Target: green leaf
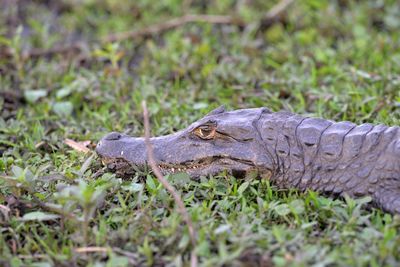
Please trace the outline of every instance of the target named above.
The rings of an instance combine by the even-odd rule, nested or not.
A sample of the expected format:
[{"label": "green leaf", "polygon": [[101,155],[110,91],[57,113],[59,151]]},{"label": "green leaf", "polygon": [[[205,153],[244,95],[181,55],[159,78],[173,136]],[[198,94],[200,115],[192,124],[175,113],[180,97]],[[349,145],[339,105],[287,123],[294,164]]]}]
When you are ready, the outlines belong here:
[{"label": "green leaf", "polygon": [[275,211],[278,215],[283,216],[284,216],[288,215],[291,211],[288,205],[289,204],[281,204],[275,207]]},{"label": "green leaf", "polygon": [[190,242],[190,238],[188,234],[184,234],[181,239],[178,245],[178,246],[180,249],[184,249],[188,246]]},{"label": "green leaf", "polygon": [[182,186],[186,184],[190,183],[191,179],[191,177],[186,173],[177,173],[175,174],[171,174],[170,176],[170,180],[171,180],[173,184]]},{"label": "green leaf", "polygon": [[138,192],[142,190],[143,188],[143,184],[137,183],[131,183],[131,184],[123,186],[122,185],[122,189],[126,190],[127,191],[134,192]]},{"label": "green leaf", "polygon": [[0,172],[4,172],[5,171],[6,165],[5,161],[6,160],[0,159]]},{"label": "green leaf", "polygon": [[249,182],[247,181],[243,183],[243,185],[242,183],[238,189],[238,192],[241,196],[245,190],[246,190],[249,185]]},{"label": "green leaf", "polygon": [[19,177],[24,176],[24,169],[23,169],[20,167],[16,165],[14,165],[11,167],[11,171],[14,177],[18,178]]},{"label": "green leaf", "polygon": [[198,102],[193,105],[193,109],[198,110],[204,109],[208,107],[210,105],[204,102]]},{"label": "green leaf", "polygon": [[53,265],[51,263],[47,262],[34,262],[36,263],[32,263],[32,265],[29,266],[36,267],[52,267]]},{"label": "green leaf", "polygon": [[222,224],[224,225],[221,225],[214,230],[214,233],[217,235],[222,233],[227,232],[230,230],[231,226],[226,224]]},{"label": "green leaf", "polygon": [[1,36],[0,37],[0,44],[7,46],[11,46],[12,42],[11,40],[6,38],[7,37]]},{"label": "green leaf", "polygon": [[73,110],[73,105],[71,102],[67,101],[65,102],[58,102],[53,105],[53,111],[58,115],[61,117],[66,117],[71,115]]},{"label": "green leaf", "polygon": [[293,212],[297,214],[300,214],[304,212],[305,211],[304,202],[304,201],[300,199],[296,199],[292,201],[291,201],[289,205],[292,209]]},{"label": "green leaf", "polygon": [[146,184],[149,189],[153,191],[155,191],[157,189],[154,179],[149,175],[148,175],[146,180]]},{"label": "green leaf", "polygon": [[28,90],[24,91],[24,97],[26,101],[30,103],[34,103],[38,101],[41,98],[47,96],[47,90],[41,89],[39,90]]},{"label": "green leaf", "polygon": [[60,217],[59,215],[51,214],[38,211],[33,212],[27,213],[19,220],[24,221],[43,221],[54,220]]},{"label": "green leaf", "polygon": [[373,199],[369,196],[366,196],[366,197],[355,199],[355,202],[359,205],[363,205],[371,202],[372,200]]},{"label": "green leaf", "polygon": [[65,97],[71,94],[73,90],[73,87],[69,86],[65,86],[67,87],[61,88],[61,89],[57,91],[56,95],[57,99],[60,99]]},{"label": "green leaf", "polygon": [[129,259],[127,257],[121,256],[117,256],[113,255],[108,261],[106,266],[109,267],[121,267],[128,266],[129,264]]},{"label": "green leaf", "polygon": [[311,228],[316,225],[319,224],[315,221],[311,221],[313,222],[305,223],[301,224],[301,229],[306,229]]}]

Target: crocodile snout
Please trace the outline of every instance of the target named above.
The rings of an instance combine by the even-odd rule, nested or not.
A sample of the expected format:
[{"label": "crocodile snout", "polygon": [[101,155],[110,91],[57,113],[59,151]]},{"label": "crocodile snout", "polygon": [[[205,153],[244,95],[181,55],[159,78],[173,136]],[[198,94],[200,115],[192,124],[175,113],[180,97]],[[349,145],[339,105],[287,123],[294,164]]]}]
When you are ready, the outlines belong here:
[{"label": "crocodile snout", "polygon": [[117,140],[121,139],[122,136],[123,135],[117,132],[112,132],[108,134],[102,139],[107,140]]},{"label": "crocodile snout", "polygon": [[135,160],[138,165],[144,164],[146,152],[145,147],[144,138],[133,138],[126,135],[122,133],[115,132],[111,132],[103,137],[98,143],[96,147],[96,151],[101,158],[106,161],[111,159],[115,160],[120,159],[127,161],[131,161]]},{"label": "crocodile snout", "polygon": [[116,132],[111,132],[102,138],[98,143],[96,147],[96,151],[101,155],[102,155],[113,150],[113,149],[122,138],[124,136],[120,133]]}]

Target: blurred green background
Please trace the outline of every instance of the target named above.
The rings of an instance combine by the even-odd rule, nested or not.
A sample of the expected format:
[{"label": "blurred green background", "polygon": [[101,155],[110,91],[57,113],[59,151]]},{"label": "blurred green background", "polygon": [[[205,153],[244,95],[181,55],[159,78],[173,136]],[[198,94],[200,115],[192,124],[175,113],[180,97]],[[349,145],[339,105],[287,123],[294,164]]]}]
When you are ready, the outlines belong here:
[{"label": "blurred green background", "polygon": [[[332,119],[400,125],[400,5],[398,1],[302,0],[292,2],[274,23],[260,29],[260,20],[280,1],[244,0],[168,0],[164,1],[70,0],[49,1],[31,0],[0,0],[0,266],[187,266],[191,247],[186,228],[176,210],[172,199],[151,174],[144,174],[123,180],[106,171],[93,152],[83,153],[65,145],[66,137],[77,142],[90,141],[89,150],[106,133],[113,130],[139,136],[143,134],[141,101],[146,98],[150,111],[153,135],[167,134],[183,128],[222,103],[231,109],[262,106]],[[311,192],[280,191],[266,181],[242,181],[223,174],[193,182],[184,173],[168,177],[181,193],[198,232],[197,252],[201,266],[395,266],[400,263],[399,217],[364,208],[369,199],[332,200]],[[112,42],[105,41],[110,34],[147,29],[187,14],[223,15],[233,19],[233,23],[219,24],[205,22],[184,24],[168,31]],[[99,247],[98,251],[83,253],[78,248]]]}]

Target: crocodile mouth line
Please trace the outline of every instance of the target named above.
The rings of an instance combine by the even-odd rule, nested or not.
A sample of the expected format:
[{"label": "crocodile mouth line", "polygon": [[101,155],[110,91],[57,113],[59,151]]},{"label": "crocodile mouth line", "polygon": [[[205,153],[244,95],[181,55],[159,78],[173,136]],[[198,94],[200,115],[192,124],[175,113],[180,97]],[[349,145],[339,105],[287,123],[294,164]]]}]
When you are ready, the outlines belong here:
[{"label": "crocodile mouth line", "polygon": [[210,157],[194,161],[190,161],[176,164],[174,163],[161,163],[157,165],[160,169],[174,173],[179,172],[192,171],[201,170],[213,166],[211,165],[218,166],[227,166],[227,167],[233,163],[236,164],[243,164],[252,167],[256,166],[250,161],[230,157],[216,156]]},{"label": "crocodile mouth line", "polygon": [[157,165],[160,169],[169,171],[174,173],[175,172],[182,172],[190,170],[195,170],[205,168],[213,164],[213,158],[212,157],[193,161],[188,161],[180,163],[170,163],[162,162]]},{"label": "crocodile mouth line", "polygon": [[[164,173],[192,172],[200,171],[207,168],[214,166],[227,167],[228,170],[233,164],[244,165],[251,167],[255,167],[254,163],[250,161],[229,157],[217,156],[213,156],[202,159],[194,161],[190,161],[179,163],[171,163],[161,162],[157,164],[158,168]],[[147,163],[139,166],[123,158],[111,158],[103,157],[101,162],[111,170],[116,171],[120,173],[131,173],[135,171],[142,170],[148,165]]]},{"label": "crocodile mouth line", "polygon": [[193,164],[187,165],[179,164],[177,165],[171,164],[162,163],[157,166],[162,170],[168,171],[173,173],[178,172],[184,172],[190,170],[195,170],[207,167],[208,165],[209,167],[211,163]]}]

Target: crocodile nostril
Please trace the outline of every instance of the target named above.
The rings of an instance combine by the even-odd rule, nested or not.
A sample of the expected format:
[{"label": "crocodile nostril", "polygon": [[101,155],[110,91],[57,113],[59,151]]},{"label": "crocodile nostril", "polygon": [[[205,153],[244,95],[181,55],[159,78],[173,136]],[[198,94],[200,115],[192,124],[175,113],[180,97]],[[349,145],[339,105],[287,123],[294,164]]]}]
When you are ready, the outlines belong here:
[{"label": "crocodile nostril", "polygon": [[113,132],[109,134],[105,137],[105,140],[119,140],[122,136],[121,134],[116,132]]}]

